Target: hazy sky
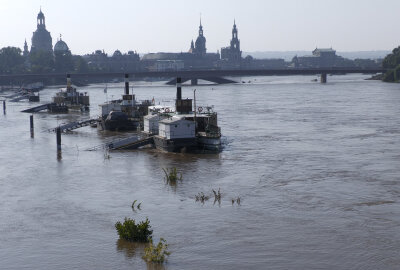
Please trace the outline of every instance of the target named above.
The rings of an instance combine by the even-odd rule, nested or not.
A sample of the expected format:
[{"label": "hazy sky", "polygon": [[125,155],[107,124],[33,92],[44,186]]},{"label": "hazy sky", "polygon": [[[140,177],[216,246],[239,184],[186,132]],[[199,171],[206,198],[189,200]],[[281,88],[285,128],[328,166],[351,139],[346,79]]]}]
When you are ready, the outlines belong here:
[{"label": "hazy sky", "polygon": [[384,50],[391,50],[400,44],[399,22],[400,0],[217,0],[83,0],[0,0],[0,47],[9,46],[22,47],[25,37],[30,47],[32,34],[36,29],[36,19],[40,6],[46,17],[47,30],[51,32],[54,46],[60,32],[74,54],[84,54],[103,48],[108,54],[118,49],[122,51],[135,50],[142,53],[168,51],[188,51],[191,39],[197,39],[199,20],[201,14],[208,52],[214,52],[229,44],[233,22],[236,17],[242,51],[270,51],[303,50],[310,51],[316,47],[332,47],[339,51]]}]

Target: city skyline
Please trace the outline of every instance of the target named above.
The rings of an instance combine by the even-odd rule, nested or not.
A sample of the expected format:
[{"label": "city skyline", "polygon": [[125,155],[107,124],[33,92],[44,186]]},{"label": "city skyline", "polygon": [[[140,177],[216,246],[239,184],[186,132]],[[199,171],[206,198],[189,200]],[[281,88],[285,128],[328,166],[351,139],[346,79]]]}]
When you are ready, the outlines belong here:
[{"label": "city skyline", "polygon": [[236,20],[243,51],[249,52],[258,51],[277,51],[310,50],[316,47],[333,47],[339,51],[389,50],[398,46],[399,40],[396,35],[385,29],[388,25],[395,25],[396,11],[400,9],[400,2],[392,0],[386,1],[384,6],[377,1],[325,1],[321,3],[314,0],[299,1],[288,0],[277,3],[270,1],[249,0],[244,7],[241,1],[220,1],[216,3],[206,0],[200,6],[196,3],[178,0],[168,1],[150,1],[146,3],[126,1],[114,1],[112,5],[105,1],[87,1],[83,3],[73,0],[66,5],[57,1],[35,0],[27,2],[19,0],[14,1],[2,0],[0,7],[1,36],[0,47],[11,46],[22,48],[25,38],[31,46],[32,33],[36,28],[36,18],[41,6],[46,18],[46,25],[52,36],[54,45],[61,34],[74,54],[88,54],[100,48],[110,54],[118,49],[123,52],[134,50],[140,53],[157,52],[185,52],[189,50],[191,41],[196,39],[201,15],[207,45],[207,52],[216,52],[229,44],[233,23]]}]

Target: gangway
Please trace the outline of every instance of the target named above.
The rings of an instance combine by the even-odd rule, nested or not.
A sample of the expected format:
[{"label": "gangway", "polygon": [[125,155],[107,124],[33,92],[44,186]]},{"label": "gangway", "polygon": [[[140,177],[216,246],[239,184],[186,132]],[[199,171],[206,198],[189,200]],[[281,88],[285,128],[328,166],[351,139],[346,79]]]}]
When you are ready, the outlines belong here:
[{"label": "gangway", "polygon": [[151,144],[154,144],[154,140],[152,136],[144,139],[138,140],[137,141],[137,136],[133,136],[131,137],[112,142],[107,144],[107,148],[111,150],[124,150],[128,149],[130,150],[137,149],[140,147]]},{"label": "gangway", "polygon": [[47,103],[49,104],[45,104],[41,105],[31,108],[24,110],[21,112],[32,113],[38,112],[40,111],[47,110],[49,106],[54,104],[56,103]]},{"label": "gangway", "polygon": [[58,127],[61,129],[61,132],[66,132],[83,127],[95,124],[97,124],[97,119],[87,119],[89,120],[78,121],[65,124],[61,125],[56,128],[48,129],[49,132],[55,132]]},{"label": "gangway", "polygon": [[23,95],[18,97],[17,97],[10,100],[10,102],[18,102],[25,99],[29,99],[29,96],[27,95]]}]

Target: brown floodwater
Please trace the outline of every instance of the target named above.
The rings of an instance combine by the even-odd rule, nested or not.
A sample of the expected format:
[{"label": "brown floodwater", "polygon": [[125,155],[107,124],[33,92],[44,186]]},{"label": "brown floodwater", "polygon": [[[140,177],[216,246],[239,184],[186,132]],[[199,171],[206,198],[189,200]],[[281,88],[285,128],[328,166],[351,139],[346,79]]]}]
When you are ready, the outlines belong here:
[{"label": "brown floodwater", "polygon": [[[253,77],[239,78],[246,84],[191,86],[183,87],[183,97],[191,98],[196,87],[197,105],[215,105],[223,135],[223,152],[215,154],[172,154],[149,150],[109,152],[86,150],[116,138],[135,134],[102,132],[88,126],[62,136],[62,158],[57,159],[56,134],[45,131],[62,123],[96,116],[99,112],[98,105],[108,99],[120,97],[124,90],[122,83],[109,85],[107,97],[103,92],[105,85],[92,85],[78,89],[89,93],[91,100],[91,112],[85,114],[75,113],[56,115],[43,112],[34,115],[35,137],[30,139],[28,114],[19,112],[33,105],[26,101],[7,103],[7,115],[0,114],[0,269],[294,269],[400,269],[400,85],[365,80],[364,75],[330,76],[326,85],[311,82],[313,76],[273,77]],[[172,253],[164,266],[149,266],[142,260],[144,245],[127,243],[119,240],[114,225],[125,217],[141,220],[149,218],[155,242],[161,237],[165,238]],[[160,83],[133,82],[137,99],[153,99],[161,103],[175,98],[175,88]],[[177,167],[184,179],[173,186],[165,184],[163,168]],[[41,103],[48,103],[57,88],[46,88],[41,93]],[[194,199],[200,191],[211,197],[202,204]],[[222,201],[214,203],[212,189],[222,191]],[[141,203],[141,210],[132,211],[131,205],[134,200]],[[240,196],[241,204],[231,202]]]}]

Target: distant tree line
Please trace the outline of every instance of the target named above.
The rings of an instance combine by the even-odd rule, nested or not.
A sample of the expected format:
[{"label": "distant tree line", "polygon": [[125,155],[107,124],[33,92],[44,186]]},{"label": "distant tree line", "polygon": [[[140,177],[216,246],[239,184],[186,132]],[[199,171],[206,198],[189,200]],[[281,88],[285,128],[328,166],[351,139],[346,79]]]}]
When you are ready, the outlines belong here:
[{"label": "distant tree line", "polygon": [[26,74],[31,73],[35,74],[39,73],[43,73],[80,72],[78,73],[91,72],[85,60],[81,56],[73,55],[69,52],[55,52],[55,53],[44,51],[35,51],[28,54],[30,55],[24,56],[20,48],[14,47],[5,47],[0,50],[0,74]]},{"label": "distant tree line", "polygon": [[383,68],[387,69],[388,70],[385,75],[384,73],[383,80],[383,81],[388,82],[398,82],[400,79],[400,46],[399,46],[392,51],[392,53],[386,56],[383,61]]}]

